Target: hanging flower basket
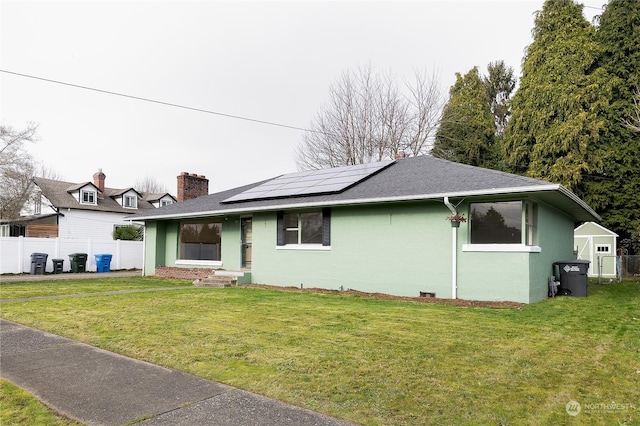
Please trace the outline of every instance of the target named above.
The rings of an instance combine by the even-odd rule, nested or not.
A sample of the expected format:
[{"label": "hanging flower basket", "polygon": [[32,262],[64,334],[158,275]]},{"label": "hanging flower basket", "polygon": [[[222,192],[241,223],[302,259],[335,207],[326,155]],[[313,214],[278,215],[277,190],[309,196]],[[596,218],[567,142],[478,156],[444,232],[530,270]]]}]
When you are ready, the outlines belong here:
[{"label": "hanging flower basket", "polygon": [[461,222],[466,222],[467,220],[464,216],[463,214],[455,214],[457,215],[450,216],[446,218],[446,219],[450,221],[452,227],[459,227]]}]

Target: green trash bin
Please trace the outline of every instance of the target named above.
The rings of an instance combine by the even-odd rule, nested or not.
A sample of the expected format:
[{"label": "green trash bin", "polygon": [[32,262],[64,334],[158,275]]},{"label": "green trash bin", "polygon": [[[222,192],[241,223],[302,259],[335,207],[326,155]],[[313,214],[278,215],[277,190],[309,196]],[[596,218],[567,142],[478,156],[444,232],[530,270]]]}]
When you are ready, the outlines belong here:
[{"label": "green trash bin", "polygon": [[53,267],[53,273],[55,274],[59,274],[63,273],[63,267],[64,259],[52,259]]},{"label": "green trash bin", "polygon": [[86,272],[86,264],[88,255],[85,253],[73,253],[69,255],[71,266],[71,272],[76,273]]}]

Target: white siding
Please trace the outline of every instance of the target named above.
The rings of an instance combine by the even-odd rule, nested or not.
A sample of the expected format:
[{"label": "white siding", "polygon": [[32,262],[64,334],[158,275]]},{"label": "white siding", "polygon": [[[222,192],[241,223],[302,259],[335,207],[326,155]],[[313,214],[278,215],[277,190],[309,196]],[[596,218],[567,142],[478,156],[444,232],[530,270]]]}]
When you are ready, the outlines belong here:
[{"label": "white siding", "polygon": [[0,274],[31,272],[31,253],[47,253],[48,257],[45,272],[53,272],[53,266],[52,259],[64,259],[63,268],[65,272],[70,270],[69,254],[76,253],[88,253],[86,271],[97,271],[94,254],[112,254],[112,260],[110,266],[111,270],[128,269],[142,269],[143,263],[143,241],[126,241],[79,239],[7,237],[1,237],[0,242]]},{"label": "white siding", "polygon": [[126,214],[120,213],[103,212],[76,210],[60,211],[64,216],[59,217],[59,238],[66,238],[97,239],[112,239],[115,225],[127,225]]}]

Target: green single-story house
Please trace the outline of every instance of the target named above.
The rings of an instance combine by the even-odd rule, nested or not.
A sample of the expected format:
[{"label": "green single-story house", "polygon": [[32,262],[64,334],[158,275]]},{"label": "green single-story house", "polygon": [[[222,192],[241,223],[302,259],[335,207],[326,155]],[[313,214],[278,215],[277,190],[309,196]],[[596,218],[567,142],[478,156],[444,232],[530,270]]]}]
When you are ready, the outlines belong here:
[{"label": "green single-story house", "polygon": [[[560,185],[525,177],[452,162],[426,155],[374,163],[287,174],[271,179],[139,213],[129,219],[146,223],[144,275],[155,275],[158,268],[208,268],[242,272],[239,282],[311,288],[345,289],[405,296],[434,295],[441,298],[531,303],[546,299],[553,261],[574,259],[574,229],[578,223],[601,220],[599,216],[581,199]],[[448,218],[464,216],[465,221],[453,222]]]}]

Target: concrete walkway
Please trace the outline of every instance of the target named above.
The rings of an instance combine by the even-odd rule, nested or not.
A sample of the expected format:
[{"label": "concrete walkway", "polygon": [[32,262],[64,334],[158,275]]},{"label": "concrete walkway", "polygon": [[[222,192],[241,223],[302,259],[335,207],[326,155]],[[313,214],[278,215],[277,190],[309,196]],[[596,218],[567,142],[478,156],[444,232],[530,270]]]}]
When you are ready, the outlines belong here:
[{"label": "concrete walkway", "polygon": [[312,426],[344,426],[352,424],[225,385],[123,356],[42,331],[0,319],[0,376],[26,390],[58,412],[88,425],[118,425],[138,421],[143,425],[237,425],[284,426],[289,425]]}]

